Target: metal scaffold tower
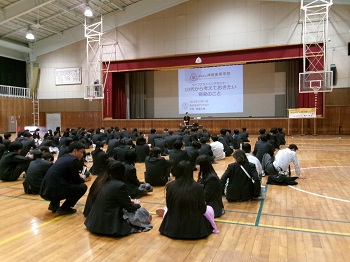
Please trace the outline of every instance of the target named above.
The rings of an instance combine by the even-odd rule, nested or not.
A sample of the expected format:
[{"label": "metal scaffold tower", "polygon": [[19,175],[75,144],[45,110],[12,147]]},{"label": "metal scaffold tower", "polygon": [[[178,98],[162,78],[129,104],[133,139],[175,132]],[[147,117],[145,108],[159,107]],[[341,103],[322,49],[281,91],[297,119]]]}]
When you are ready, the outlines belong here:
[{"label": "metal scaffold tower", "polygon": [[[103,27],[103,20],[101,15],[100,20],[94,23],[88,24],[85,19],[85,36],[87,41],[86,44],[87,61],[88,83],[85,87],[84,92],[84,99],[104,99],[104,89],[106,82],[111,59],[116,59],[116,48],[117,44],[115,40],[108,40],[108,42],[102,43]],[[102,78],[102,72],[105,75]]]},{"label": "metal scaffold tower", "polygon": [[330,6],[333,4],[331,0],[323,0],[305,1],[301,0],[301,8],[304,12],[303,31],[302,35],[303,47],[303,73],[300,73],[299,78],[299,93],[315,93],[332,91],[332,86],[333,72],[328,70],[327,56],[328,28],[328,17]]},{"label": "metal scaffold tower", "polygon": [[101,39],[103,32],[103,20],[101,15],[100,20],[94,23],[88,24],[86,19],[85,22],[85,36],[87,41],[86,44],[87,58],[87,63],[88,83],[85,87],[84,92],[84,99],[104,99],[104,86],[101,80]]}]

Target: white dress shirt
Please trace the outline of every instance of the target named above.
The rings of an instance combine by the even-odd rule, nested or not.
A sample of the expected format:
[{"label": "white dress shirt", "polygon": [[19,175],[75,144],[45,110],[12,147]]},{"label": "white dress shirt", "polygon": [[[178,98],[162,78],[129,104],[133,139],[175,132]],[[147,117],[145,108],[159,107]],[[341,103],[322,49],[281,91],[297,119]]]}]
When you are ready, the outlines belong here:
[{"label": "white dress shirt", "polygon": [[298,159],[295,151],[291,150],[288,148],[286,148],[278,151],[275,157],[275,162],[274,160],[273,164],[276,169],[277,170],[281,169],[284,171],[288,171],[288,168],[291,162],[293,162],[296,175],[299,176],[300,176],[301,173]]},{"label": "white dress shirt", "polygon": [[258,174],[261,176],[263,173],[262,167],[260,162],[259,159],[252,155],[248,153],[246,153],[246,155],[248,159],[249,162],[254,164],[256,167]]},{"label": "white dress shirt", "polygon": [[222,143],[218,141],[210,143],[211,148],[214,156],[214,160],[218,160],[225,159],[226,156],[224,151],[224,147]]}]

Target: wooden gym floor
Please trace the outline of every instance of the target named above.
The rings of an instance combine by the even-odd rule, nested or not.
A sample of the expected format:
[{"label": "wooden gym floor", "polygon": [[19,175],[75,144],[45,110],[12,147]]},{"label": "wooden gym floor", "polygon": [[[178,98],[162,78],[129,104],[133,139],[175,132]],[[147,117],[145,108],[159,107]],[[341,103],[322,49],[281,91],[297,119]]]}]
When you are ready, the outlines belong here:
[{"label": "wooden gym floor", "polygon": [[[220,234],[210,236],[206,239],[189,241],[173,240],[161,235],[158,231],[162,218],[153,215],[152,223],[154,227],[151,231],[132,235],[122,238],[101,237],[89,233],[84,226],[83,211],[86,195],[77,204],[78,213],[67,216],[59,216],[47,210],[48,202],[37,196],[23,194],[22,178],[15,182],[0,182],[0,261],[349,261],[350,231],[350,137],[326,136],[289,136],[286,143],[296,143],[299,148],[297,153],[300,161],[303,179],[298,179],[299,184],[295,186],[267,186],[267,196],[266,200],[241,203],[229,203],[224,199],[226,214],[216,220]],[[153,214],[157,208],[165,206],[164,187],[156,187],[153,192],[141,199],[141,204]],[[228,157],[213,166],[221,177],[227,165],[233,161],[233,157]],[[136,164],[139,179],[143,181],[144,164]],[[255,143],[256,136],[252,141],[252,147]],[[262,184],[266,183],[265,177]]]}]

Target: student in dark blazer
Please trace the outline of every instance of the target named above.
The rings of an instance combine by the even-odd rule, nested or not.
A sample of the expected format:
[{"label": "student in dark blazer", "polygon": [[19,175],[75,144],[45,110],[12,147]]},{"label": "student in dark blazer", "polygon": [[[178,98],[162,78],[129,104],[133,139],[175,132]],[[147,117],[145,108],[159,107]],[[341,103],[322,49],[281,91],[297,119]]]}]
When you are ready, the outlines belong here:
[{"label": "student in dark blazer", "polygon": [[153,190],[152,186],[148,183],[140,182],[137,176],[137,171],[135,167],[135,164],[137,157],[136,153],[133,151],[127,151],[125,155],[125,158],[123,164],[125,167],[125,182],[127,186],[130,197],[135,199],[136,198],[141,198],[141,197],[149,192],[152,192]]},{"label": "student in dark blazer", "polygon": [[185,161],[189,161],[190,160],[190,156],[188,154],[185,150],[182,150],[183,144],[183,142],[179,140],[176,140],[174,144],[174,149],[169,152],[169,159],[173,161],[172,165],[171,170],[172,175],[177,176],[176,171],[177,173],[176,167],[180,161],[185,160]]},{"label": "student in dark blazer", "polygon": [[[74,142],[69,147],[69,152],[58,159],[48,170],[44,178],[39,192],[42,198],[51,202],[48,209],[61,215],[66,215],[75,213],[77,210],[72,208],[85,193],[87,191],[87,187],[84,183],[84,179],[79,174],[81,166],[80,161],[85,153],[85,145],[79,142]],[[64,199],[66,200],[60,207],[60,201]]]},{"label": "student in dark blazer", "polygon": [[214,211],[214,217],[219,217],[225,213],[223,204],[222,199],[222,193],[221,182],[214,169],[211,163],[211,159],[205,155],[198,155],[196,162],[196,167],[198,171],[198,182],[204,186],[204,192],[206,204],[212,207]]},{"label": "student in dark blazer", "polygon": [[167,184],[166,189],[166,203],[167,209],[159,229],[160,233],[171,238],[180,239],[199,239],[208,237],[214,229],[204,215],[206,212],[207,208],[205,200],[203,186],[195,182],[193,178],[193,173],[191,164],[187,161],[181,161],[178,165],[178,175],[175,180]]},{"label": "student in dark blazer", "polygon": [[157,147],[154,147],[150,152],[150,156],[146,157],[145,162],[146,171],[145,172],[145,182],[150,184],[153,186],[163,186],[168,182],[170,174],[170,169],[172,164],[172,160],[167,160],[163,157],[161,157],[161,149]]},{"label": "student in dark blazer", "polygon": [[25,156],[20,156],[20,152],[22,148],[22,144],[16,141],[11,143],[8,147],[9,151],[4,153],[1,159],[0,164],[0,179],[4,181],[14,181],[18,179],[22,172],[26,171],[28,169],[30,162],[33,158],[33,155],[29,153]]},{"label": "student in dark blazer", "polygon": [[30,162],[30,164],[28,170],[27,170],[25,179],[23,183],[24,192],[28,194],[39,194],[40,188],[42,181],[46,174],[49,168],[53,165],[54,157],[51,153],[49,153],[43,154],[41,151],[37,150],[33,150],[29,152],[34,155],[34,160]]},{"label": "student in dark blazer", "polygon": [[262,163],[262,159],[264,154],[267,153],[272,157],[274,156],[274,146],[268,142],[269,136],[268,134],[263,134],[262,136],[261,134],[260,140],[257,141],[254,148],[253,155],[257,157],[259,159],[260,163]]},{"label": "student in dark blazer", "polygon": [[20,152],[21,157],[22,156],[26,156],[29,151],[33,149],[37,148],[37,147],[33,138],[33,136],[32,134],[28,132],[24,132],[24,138],[25,139],[21,140],[22,148]]},{"label": "student in dark blazer", "polygon": [[[128,221],[128,220],[123,217],[128,214],[133,214],[138,211],[141,207],[138,200],[132,202],[129,196],[126,184],[124,183],[125,179],[125,168],[122,163],[113,159],[109,159],[107,165],[107,172],[94,181],[89,192],[84,212],[86,219],[84,223],[88,230],[92,233],[111,236],[120,237],[128,235],[132,233],[132,228]],[[149,225],[139,225],[142,226],[146,226],[151,227]]]},{"label": "student in dark blazer", "polygon": [[[225,172],[221,177],[221,181],[223,192],[226,186],[226,199],[229,201],[247,201],[251,200],[255,197],[259,197],[255,193],[256,189],[255,187],[257,184],[252,182],[252,178],[256,182],[260,181],[258,175],[255,164],[249,162],[243,150],[236,150],[233,155],[236,161],[235,163],[229,164]],[[243,169],[244,168],[251,178],[248,177]],[[260,182],[258,184],[259,190],[260,190]]]},{"label": "student in dark blazer", "polygon": [[141,136],[136,139],[136,143],[135,150],[137,157],[136,162],[140,163],[144,163],[145,162],[145,158],[149,155],[149,146],[150,145],[146,144],[146,140],[145,138]]},{"label": "student in dark blazer", "polygon": [[93,163],[93,164],[90,170],[91,174],[96,175],[100,175],[106,171],[106,167],[105,162],[108,158],[108,154],[102,149],[104,144],[103,143],[103,142],[98,141],[96,145],[95,150],[91,152]]}]

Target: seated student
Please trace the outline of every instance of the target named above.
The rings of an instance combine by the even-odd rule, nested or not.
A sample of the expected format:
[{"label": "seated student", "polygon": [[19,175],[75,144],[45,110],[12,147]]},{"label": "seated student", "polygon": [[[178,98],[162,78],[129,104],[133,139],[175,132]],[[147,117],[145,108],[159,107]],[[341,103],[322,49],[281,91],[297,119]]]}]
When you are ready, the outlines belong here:
[{"label": "seated student", "polygon": [[3,144],[3,138],[4,137],[0,136],[0,161],[1,159],[3,154],[7,151],[7,147]]},{"label": "seated student", "polygon": [[169,154],[167,149],[166,146],[166,142],[164,138],[162,137],[158,137],[160,138],[155,138],[154,141],[154,147],[157,147],[161,149],[161,155],[164,156],[168,155]]},{"label": "seated student", "polygon": [[212,141],[213,141],[210,145],[213,153],[214,161],[219,160],[225,159],[226,155],[225,154],[224,147],[222,143],[218,141],[218,138],[215,134],[211,136]]},{"label": "seated student", "polygon": [[249,138],[248,140],[249,135],[247,131],[245,130],[247,130],[246,127],[242,127],[242,131],[239,133],[240,137],[243,142],[250,142]]},{"label": "seated student", "polygon": [[167,160],[163,157],[161,157],[161,149],[156,147],[150,151],[150,156],[146,157],[145,162],[146,171],[145,172],[145,182],[150,184],[153,186],[163,186],[168,182],[170,175],[170,169],[173,161]]},{"label": "seated student", "polygon": [[128,193],[127,187],[123,181],[125,181],[125,168],[122,163],[113,159],[108,159],[107,164],[107,172],[96,179],[92,186],[88,195],[87,201],[84,212],[86,219],[84,223],[88,230],[92,233],[119,237],[128,235],[133,233],[151,230],[150,216],[146,209],[141,208],[139,200],[131,200]]},{"label": "seated student", "polygon": [[113,157],[114,159],[119,161],[122,162],[124,161],[125,153],[128,151],[130,151],[132,146],[129,141],[132,143],[132,140],[121,139],[119,142],[119,145],[113,149]]},{"label": "seated student", "polygon": [[14,181],[18,179],[22,172],[24,172],[28,169],[30,162],[33,158],[33,155],[28,152],[26,156],[21,156],[20,153],[22,148],[22,144],[19,142],[12,142],[8,147],[8,152],[5,152],[0,161],[0,179],[4,181]]},{"label": "seated student", "polygon": [[115,138],[113,138],[108,141],[107,149],[106,153],[107,153],[109,157],[113,157],[113,152],[114,148],[118,147],[119,145],[119,139]]},{"label": "seated student", "polygon": [[146,140],[145,138],[141,136],[142,137],[138,137],[136,140],[135,153],[136,151],[137,158],[136,162],[140,163],[144,163],[145,162],[145,158],[149,155],[149,147],[147,143],[146,145]]},{"label": "seated student", "polygon": [[[171,238],[180,239],[199,239],[208,237],[216,228],[212,226],[211,222],[204,216],[208,208],[213,212],[212,207],[206,205],[203,186],[194,181],[193,177],[192,164],[188,161],[181,161],[177,166],[178,171],[176,172],[177,176],[175,180],[167,184],[166,189],[166,209],[163,215],[163,219],[159,229],[160,233]],[[157,210],[157,215],[162,215],[161,210]]]},{"label": "seated student", "polygon": [[243,142],[239,134],[239,130],[238,129],[234,129],[234,133],[230,138],[230,143],[231,147],[235,150],[240,149],[240,148],[243,143]]},{"label": "seated student", "polygon": [[150,130],[150,134],[148,134],[148,139],[147,143],[152,145],[153,147],[154,145],[154,139],[158,137],[158,135],[156,133],[156,129],[153,128]]},{"label": "seated student", "polygon": [[72,138],[68,137],[66,137],[65,142],[66,143],[62,144],[59,150],[58,157],[56,158],[59,158],[68,153],[69,153],[69,148],[70,144],[72,144],[74,142]]},{"label": "seated student", "polygon": [[176,167],[179,162],[183,160],[187,161],[190,160],[190,155],[184,150],[182,150],[183,144],[184,143],[180,140],[176,140],[174,143],[174,149],[170,150],[169,155],[169,159],[174,162],[172,162],[171,172],[176,178],[176,174],[177,170]]},{"label": "seated student", "polygon": [[125,155],[124,161],[123,163],[125,167],[125,182],[127,186],[129,194],[131,198],[139,198],[143,195],[148,193],[146,192],[152,192],[153,190],[152,186],[148,183],[142,183],[138,180],[136,171],[135,164],[137,157],[137,156],[136,152],[132,151],[127,151]]},{"label": "seated student", "polygon": [[283,130],[280,126],[278,129],[278,133],[277,131],[276,135],[279,141],[280,145],[286,145],[285,134],[283,131]]},{"label": "seated student", "polygon": [[[58,159],[48,170],[44,178],[39,192],[42,198],[51,202],[48,209],[61,215],[66,215],[75,213],[77,210],[72,208],[87,191],[87,187],[84,183],[84,179],[79,175],[81,166],[80,161],[84,155],[85,145],[79,142],[74,142],[69,147],[69,152]],[[66,200],[60,207],[60,201],[66,198]]]},{"label": "seated student", "polygon": [[286,148],[278,151],[274,160],[269,154],[265,154],[263,157],[263,161],[262,165],[266,174],[274,176],[282,173],[284,175],[289,175],[289,173],[288,169],[291,162],[293,162],[295,171],[297,177],[301,177],[301,172],[298,158],[296,152],[298,149],[297,145],[293,144],[291,144]]},{"label": "seated student", "polygon": [[23,133],[23,139],[20,141],[22,145],[22,148],[19,155],[26,156],[28,152],[32,149],[33,149],[37,148],[36,144],[33,138],[33,135],[28,131]]},{"label": "seated student", "polygon": [[266,176],[265,175],[260,162],[259,159],[254,156],[255,155],[250,154],[251,152],[251,145],[249,144],[243,144],[242,147],[242,149],[245,153],[249,162],[255,164],[258,174],[260,181],[262,176]]},{"label": "seated student", "polygon": [[11,142],[11,138],[12,134],[8,132],[4,134],[3,144],[6,146],[7,149],[8,147],[9,146]]},{"label": "seated student", "polygon": [[197,141],[195,141],[191,142],[191,145],[187,146],[186,147],[186,151],[190,157],[189,160],[193,166],[193,169],[195,172],[196,168],[196,160],[199,155],[199,151],[201,147],[201,143]]},{"label": "seated student", "polygon": [[277,133],[277,129],[278,128],[274,127],[270,129],[270,134],[269,132],[270,137],[268,142],[272,144],[274,147],[274,149],[280,149],[280,145],[279,140],[276,135]]},{"label": "seated student", "polygon": [[91,152],[92,156],[93,164],[91,168],[90,169],[91,174],[96,175],[100,175],[106,171],[106,167],[105,162],[106,161],[108,157],[107,153],[104,152],[103,147],[103,143],[99,141],[96,144],[95,150]]},{"label": "seated student", "polygon": [[262,136],[261,134],[260,140],[257,141],[254,148],[253,155],[257,157],[259,160],[261,164],[262,162],[263,154],[268,153],[272,158],[274,154],[274,146],[272,145],[268,142],[269,138],[269,135],[267,134],[263,134]]},{"label": "seated student", "polygon": [[227,135],[226,134],[227,130],[225,129],[221,129],[220,132],[220,136],[218,136],[218,141],[221,142],[224,147],[225,156],[229,156],[232,155],[233,151],[230,147],[229,144],[229,139]]},{"label": "seated student", "polygon": [[219,217],[225,213],[222,198],[221,182],[214,169],[211,163],[211,159],[205,155],[199,155],[196,160],[196,167],[198,171],[198,178],[197,182],[198,182],[204,186],[204,192],[206,204],[212,207],[214,211],[214,217]]},{"label": "seated student", "polygon": [[199,154],[202,155],[207,155],[211,161],[212,163],[214,160],[214,158],[212,149],[209,143],[208,145],[205,137],[201,137],[200,140],[201,146],[199,150]]},{"label": "seated student", "polygon": [[[233,155],[236,161],[235,163],[229,164],[224,174],[222,175],[221,180],[222,188],[225,193],[226,197],[228,201],[247,201],[259,196],[260,192],[257,191],[260,190],[260,182],[256,168],[254,164],[249,162],[245,154],[242,150],[236,150]],[[255,183],[251,180],[253,179]],[[248,174],[247,176],[246,171]]]},{"label": "seated student", "polygon": [[53,164],[54,160],[54,156],[50,153],[43,154],[41,151],[37,150],[31,150],[30,153],[33,154],[34,158],[31,162],[27,171],[25,179],[23,183],[24,192],[28,194],[39,194],[40,188],[42,181],[48,170]]}]

